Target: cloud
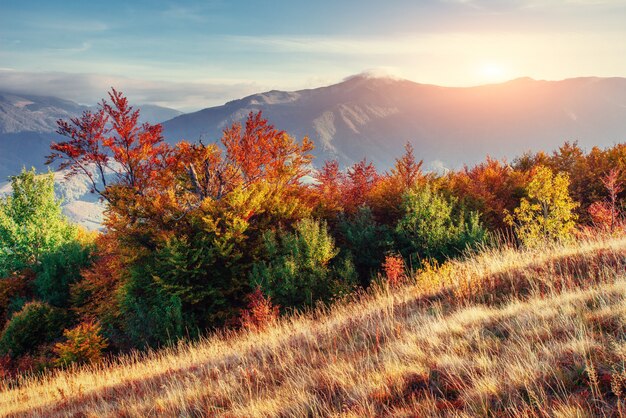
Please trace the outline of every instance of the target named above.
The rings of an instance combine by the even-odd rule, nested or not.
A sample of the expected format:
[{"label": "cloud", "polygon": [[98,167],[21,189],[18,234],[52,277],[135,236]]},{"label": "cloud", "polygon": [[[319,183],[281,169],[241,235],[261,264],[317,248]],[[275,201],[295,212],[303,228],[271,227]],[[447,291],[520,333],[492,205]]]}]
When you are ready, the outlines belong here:
[{"label": "cloud", "polygon": [[376,67],[367,69],[357,74],[349,76],[344,78],[343,81],[345,81],[356,78],[384,78],[397,80],[401,80],[406,78],[401,75],[401,70],[395,67],[384,66],[380,67]]},{"label": "cloud", "polygon": [[77,74],[62,72],[26,72],[7,69],[0,69],[0,90],[7,92],[47,96],[54,96],[75,101],[84,104],[94,104],[106,96],[106,92],[112,87],[124,92],[133,103],[142,104],[147,103],[170,107],[185,111],[195,110],[205,107],[223,104],[227,101],[255,93],[263,89],[263,86],[249,82],[179,82],[144,80],[116,76],[97,74]]}]

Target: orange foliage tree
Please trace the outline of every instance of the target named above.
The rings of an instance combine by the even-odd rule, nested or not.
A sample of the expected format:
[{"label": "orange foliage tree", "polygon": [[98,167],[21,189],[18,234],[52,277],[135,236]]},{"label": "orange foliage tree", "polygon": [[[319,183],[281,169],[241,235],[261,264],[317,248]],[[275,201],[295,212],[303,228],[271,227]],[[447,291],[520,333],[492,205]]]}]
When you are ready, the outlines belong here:
[{"label": "orange foliage tree", "polygon": [[471,168],[465,167],[462,171],[450,173],[446,180],[447,186],[469,209],[479,211],[482,215],[482,220],[492,229],[502,229],[506,227],[504,220],[505,211],[511,211],[518,206],[521,198],[524,194],[524,188],[528,182],[529,175],[512,167],[504,162],[487,157],[486,161]]}]

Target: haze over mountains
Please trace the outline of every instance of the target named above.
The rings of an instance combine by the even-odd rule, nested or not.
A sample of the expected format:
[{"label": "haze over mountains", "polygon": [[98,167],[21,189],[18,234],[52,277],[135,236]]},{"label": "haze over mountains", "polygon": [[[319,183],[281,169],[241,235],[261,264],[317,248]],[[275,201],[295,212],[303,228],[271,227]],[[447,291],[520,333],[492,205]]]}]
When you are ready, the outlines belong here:
[{"label": "haze over mountains", "polygon": [[317,165],[327,159],[336,158],[345,166],[366,157],[375,162],[380,169],[387,169],[402,150],[403,143],[409,141],[414,145],[417,157],[424,159],[427,167],[434,165],[455,168],[483,160],[486,155],[511,158],[528,150],[552,150],[567,140],[576,140],[585,148],[607,145],[626,140],[626,78],[579,78],[560,81],[539,81],[525,78],[499,84],[465,88],[442,87],[388,78],[377,78],[364,75],[350,78],[341,83],[321,88],[291,92],[273,91],[254,95],[219,106],[180,116],[164,123],[164,132],[168,140],[204,138],[209,141],[219,138],[221,130],[234,121],[242,121],[250,111],[262,111],[271,122],[299,138],[308,135],[316,144]]},{"label": "haze over mountains", "polygon": [[[309,136],[315,143],[315,164],[319,166],[324,160],[336,158],[344,167],[366,157],[384,171],[391,166],[407,140],[414,145],[416,156],[424,160],[426,169],[456,168],[481,161],[487,156],[512,158],[526,151],[553,150],[566,140],[577,141],[584,148],[609,145],[626,140],[626,78],[578,78],[559,81],[541,81],[525,78],[497,84],[465,88],[440,87],[391,78],[360,75],[331,86],[292,92],[272,91],[253,95],[218,106],[187,114],[153,105],[141,105],[142,119],[153,123],[162,122],[166,139],[171,143],[184,139],[209,143],[219,140],[223,129],[234,122],[243,121],[249,112],[261,111],[276,126],[297,137]],[[51,142],[59,139],[55,133],[57,119],[74,117],[90,107],[59,98],[0,92],[0,183],[24,166],[42,169]],[[83,223],[81,216],[88,212],[88,225],[98,225],[99,209],[93,195],[89,196],[87,186],[76,180],[59,186],[66,203],[66,214]]]}]

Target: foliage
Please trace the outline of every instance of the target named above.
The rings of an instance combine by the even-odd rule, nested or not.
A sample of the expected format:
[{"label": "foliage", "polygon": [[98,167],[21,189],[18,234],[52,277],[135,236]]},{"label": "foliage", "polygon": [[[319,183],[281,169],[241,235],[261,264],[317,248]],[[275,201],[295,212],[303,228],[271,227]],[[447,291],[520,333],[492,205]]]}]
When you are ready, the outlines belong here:
[{"label": "foliage", "polygon": [[335,293],[352,285],[354,277],[338,277],[331,263],[338,253],[333,240],[329,234],[325,223],[310,219],[303,219],[295,224],[294,231],[267,232],[264,236],[264,241],[266,253],[266,259],[261,262],[255,263],[251,276],[253,283],[258,284],[264,292],[283,307],[296,307],[311,306],[318,300],[329,301]]},{"label": "foliage", "polygon": [[101,328],[99,324],[94,322],[88,322],[80,324],[69,330],[64,330],[63,335],[67,341],[57,343],[54,347],[54,351],[57,356],[56,365],[65,366],[75,363],[81,364],[98,362],[102,357],[102,352],[107,346],[107,342],[101,335]]},{"label": "foliage", "polygon": [[53,306],[66,308],[69,307],[70,291],[70,286],[79,280],[81,269],[87,266],[90,261],[90,255],[92,248],[74,240],[62,246],[55,251],[47,253],[41,257],[40,264],[37,269],[34,285],[37,295],[41,300],[46,302]]},{"label": "foliage", "polygon": [[244,328],[255,330],[262,330],[277,320],[279,315],[279,307],[272,304],[270,297],[266,297],[262,292],[261,289],[258,285],[255,290],[248,297],[248,307],[242,311],[240,320],[241,324]]},{"label": "foliage", "polygon": [[602,178],[602,182],[608,193],[608,197],[601,201],[594,202],[589,206],[588,211],[594,226],[600,229],[613,233],[624,230],[626,223],[619,205],[618,196],[624,189],[620,179],[620,172],[616,169],[612,169],[609,173]]},{"label": "foliage", "polygon": [[177,296],[169,294],[158,287],[151,279],[147,266],[141,265],[130,269],[128,280],[120,289],[119,295],[120,301],[119,312],[123,320],[122,325],[125,336],[132,347],[143,348],[159,346],[172,343],[184,336],[185,331],[181,298]]},{"label": "foliage", "polygon": [[405,268],[405,264],[403,259],[399,256],[395,255],[387,255],[383,264],[383,269],[385,276],[386,281],[390,286],[395,287],[403,283],[406,278]]},{"label": "foliage", "polygon": [[363,286],[369,285],[372,276],[377,272],[381,265],[386,252],[390,250],[393,242],[392,233],[390,228],[375,221],[371,210],[366,206],[362,206],[358,208],[356,213],[352,215],[345,215],[340,218],[339,229],[341,240],[341,249],[350,255],[358,274],[360,281]]},{"label": "foliage", "polygon": [[320,216],[331,220],[343,211],[343,193],[346,181],[345,174],[339,169],[339,163],[335,160],[325,162],[321,169],[315,173],[315,178],[316,182],[313,187],[315,191],[315,197],[317,201],[317,211]]},{"label": "foliage", "polygon": [[0,279],[0,324],[5,324],[8,318],[15,312],[20,310],[27,299],[31,298],[31,285],[34,278],[34,272],[29,269],[25,269],[14,273],[7,277]]},{"label": "foliage", "polygon": [[359,207],[367,203],[368,196],[378,180],[379,176],[372,162],[363,159],[348,169],[344,188],[343,192],[344,210],[349,213],[353,213],[357,211]]},{"label": "foliage", "polygon": [[368,194],[367,200],[376,220],[380,223],[389,227],[394,227],[402,216],[402,197],[408,190],[419,185],[424,185],[433,179],[432,175],[422,173],[421,168],[424,162],[415,160],[413,147],[408,143],[405,146],[405,152],[401,157],[396,159],[394,167],[387,173],[379,177]]},{"label": "foliage", "polygon": [[445,177],[446,188],[461,201],[463,205],[470,209],[480,213],[481,219],[487,227],[493,230],[500,230],[506,228],[505,211],[513,211],[524,194],[524,189],[528,182],[527,175],[523,172],[514,169],[506,163],[487,157],[486,161],[471,168],[466,167],[462,170],[450,173]]},{"label": "foliage", "polygon": [[[405,262],[433,265],[485,240],[486,228],[505,234],[507,212],[521,237],[533,222],[559,236],[571,233],[577,220],[615,227],[625,196],[619,186],[626,178],[626,146],[620,144],[605,150],[594,148],[587,154],[575,144],[566,143],[552,154],[526,154],[511,164],[489,158],[483,163],[441,176],[424,172],[409,143],[390,171],[381,174],[365,159],[343,170],[337,161],[326,162],[314,175],[316,182],[306,185],[302,178],[311,173],[312,143],[306,137],[299,141],[271,125],[260,113],[250,113],[244,121],[225,128],[222,137],[213,144],[181,142],[173,146],[164,143],[159,125],[139,124],[139,114],[119,91],[113,90],[97,109],[57,126],[65,141],[53,145],[49,162],[58,162],[71,175],[83,175],[106,204],[104,229],[93,244],[71,228],[64,239],[55,238],[43,249],[39,233],[55,230],[41,226],[44,218],[64,225],[48,179],[47,202],[35,218],[32,237],[13,225],[23,215],[7,215],[12,196],[0,202],[0,277],[0,317],[5,320],[35,297],[49,306],[60,307],[73,321],[63,327],[98,323],[98,331],[111,351],[160,346],[186,336],[196,337],[209,330],[243,321],[245,327],[258,328],[275,317],[278,304],[283,310],[308,308],[319,301],[332,301],[358,283],[367,288],[373,276],[381,272],[394,285],[405,280]],[[49,340],[14,362],[27,365],[50,352]],[[543,168],[569,173],[569,184],[557,175],[549,188],[537,177]],[[18,246],[4,242],[23,240],[23,257],[9,257]],[[34,186],[22,187],[22,195],[35,199]],[[613,170],[611,187],[604,185],[600,177]],[[22,173],[23,184],[34,183],[34,174]],[[573,196],[583,204],[578,208],[566,197]],[[32,204],[16,205],[24,213]],[[458,294],[473,294],[471,286]],[[443,284],[434,282],[429,288],[437,289]]]},{"label": "foliage", "polygon": [[483,241],[486,235],[486,231],[483,227],[476,212],[467,213],[459,206],[454,198],[447,199],[439,192],[434,190],[429,186],[412,189],[405,194],[403,203],[404,215],[396,227],[396,234],[399,247],[404,257],[414,260],[426,258],[444,259],[460,253],[469,246],[473,246]]},{"label": "foliage", "polygon": [[139,111],[130,106],[127,99],[122,93],[112,89],[109,95],[109,101],[103,100],[95,112],[87,110],[80,116],[69,121],[59,120],[57,133],[67,138],[67,141],[51,144],[52,153],[48,158],[48,163],[59,162],[61,169],[68,168],[68,177],[80,174],[88,178],[92,186],[92,190],[108,200],[112,198],[106,193],[108,172],[115,173],[114,184],[141,192],[154,185],[153,181],[158,185],[159,168],[168,163],[169,146],[163,142],[161,125],[139,124]]},{"label": "foliage", "polygon": [[0,277],[4,277],[15,270],[38,264],[46,253],[54,252],[75,239],[76,233],[76,228],[70,225],[61,213],[60,202],[54,197],[54,179],[53,174],[37,175],[34,169],[30,171],[23,170],[20,175],[11,178],[12,194],[0,199]]},{"label": "foliage", "polygon": [[0,355],[9,354],[14,357],[33,352],[41,344],[50,342],[61,336],[66,319],[64,312],[45,303],[41,302],[30,302],[23,307],[21,311],[13,315],[0,336]]},{"label": "foliage", "polygon": [[519,207],[514,210],[514,215],[507,215],[507,222],[515,228],[518,237],[524,245],[532,247],[550,241],[570,240],[575,224],[576,216],[573,212],[577,205],[568,194],[569,178],[565,173],[554,174],[550,168],[540,165],[535,171],[528,186],[527,191],[528,198],[522,198]]}]

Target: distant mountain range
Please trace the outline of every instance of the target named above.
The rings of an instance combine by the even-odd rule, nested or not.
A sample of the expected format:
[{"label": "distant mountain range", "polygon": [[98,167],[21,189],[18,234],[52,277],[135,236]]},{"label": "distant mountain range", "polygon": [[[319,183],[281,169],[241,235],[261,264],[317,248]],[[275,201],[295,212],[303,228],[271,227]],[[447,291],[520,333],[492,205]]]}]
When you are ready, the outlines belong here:
[{"label": "distant mountain range", "polygon": [[444,166],[454,168],[480,161],[487,155],[512,158],[528,150],[552,150],[567,140],[576,140],[584,147],[609,145],[626,140],[626,78],[579,78],[560,81],[540,81],[524,78],[500,84],[463,88],[453,88],[421,84],[405,80],[356,76],[336,85],[293,92],[273,91],[254,95],[218,106],[179,116],[164,123],[165,136],[172,142],[181,139],[196,140],[201,137],[208,141],[219,138],[222,129],[233,122],[243,120],[248,113],[261,110],[271,122],[299,138],[307,134],[316,144],[317,164],[334,157],[345,166],[366,157],[382,169],[390,168],[406,141],[413,143],[418,158],[423,158],[427,166]]},{"label": "distant mountain range", "polygon": [[[383,171],[391,166],[407,141],[413,144],[418,158],[424,159],[426,168],[456,168],[483,160],[487,156],[512,158],[526,151],[553,150],[566,140],[577,141],[584,148],[607,146],[626,140],[626,78],[577,78],[558,81],[544,81],[522,78],[503,83],[465,88],[443,87],[416,83],[411,81],[367,76],[355,76],[331,86],[292,92],[276,91],[261,93],[188,114],[153,105],[140,105],[143,121],[162,122],[166,139],[172,144],[184,138],[191,141],[202,139],[207,143],[219,140],[222,130],[234,122],[243,121],[249,112],[261,111],[277,128],[285,130],[299,139],[306,135],[316,143],[315,164],[319,166],[327,159],[337,159],[345,167],[367,156]],[[55,133],[57,119],[76,116],[89,107],[59,98],[5,93],[0,92],[0,182],[19,171],[22,166],[42,168],[51,141],[59,139]],[[79,221],[84,212],[90,212],[88,225],[98,224],[93,207],[86,210],[83,206],[98,205],[79,182],[73,181],[60,186],[61,194],[72,208],[65,211]]]}]

